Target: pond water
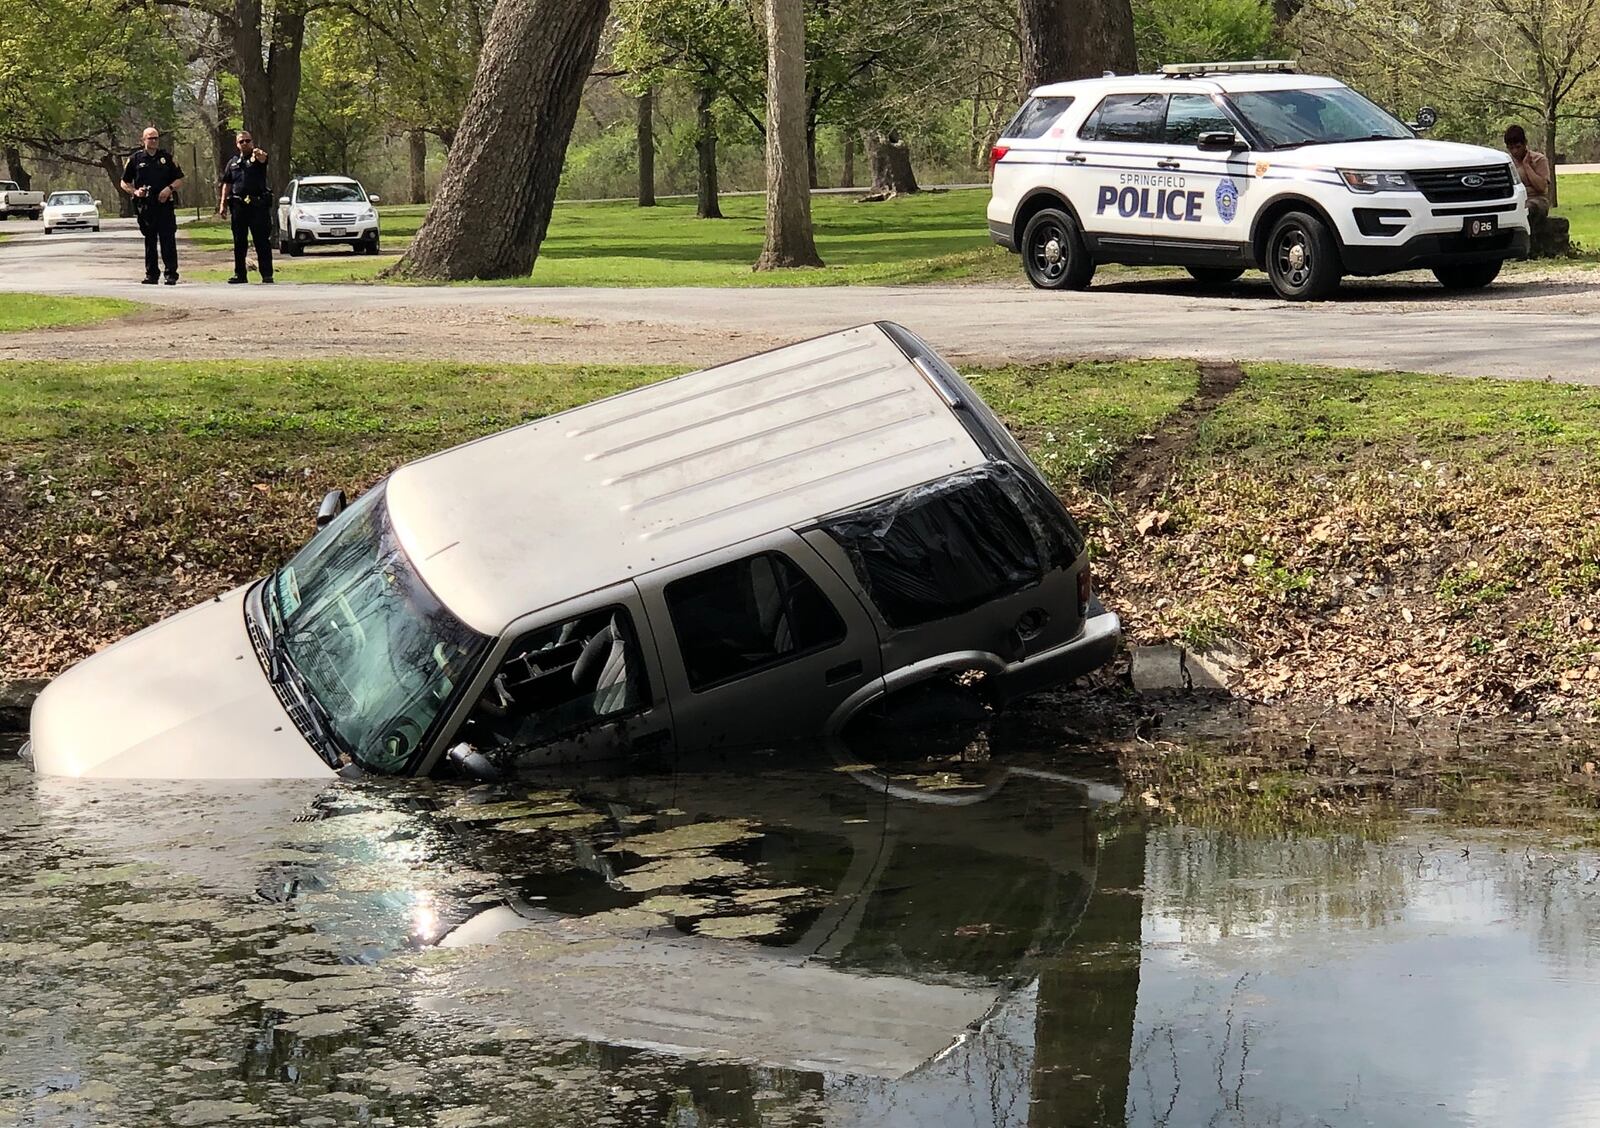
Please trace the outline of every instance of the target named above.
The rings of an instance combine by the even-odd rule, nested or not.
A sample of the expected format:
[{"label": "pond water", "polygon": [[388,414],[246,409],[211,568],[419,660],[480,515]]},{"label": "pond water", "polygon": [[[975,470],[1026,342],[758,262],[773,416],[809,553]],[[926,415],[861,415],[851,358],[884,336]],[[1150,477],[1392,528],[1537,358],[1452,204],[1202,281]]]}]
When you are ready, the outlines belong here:
[{"label": "pond water", "polygon": [[477,788],[421,782],[237,786],[86,784],[33,777],[13,759],[0,759],[0,1124],[529,1125],[1575,1125],[1595,1122],[1600,1083],[1600,856],[1544,847],[1532,836],[1453,830],[1421,811],[1381,834],[1247,835],[1132,817],[1111,783],[1060,776],[1044,759],[878,767],[819,750],[816,754],[560,774]]}]

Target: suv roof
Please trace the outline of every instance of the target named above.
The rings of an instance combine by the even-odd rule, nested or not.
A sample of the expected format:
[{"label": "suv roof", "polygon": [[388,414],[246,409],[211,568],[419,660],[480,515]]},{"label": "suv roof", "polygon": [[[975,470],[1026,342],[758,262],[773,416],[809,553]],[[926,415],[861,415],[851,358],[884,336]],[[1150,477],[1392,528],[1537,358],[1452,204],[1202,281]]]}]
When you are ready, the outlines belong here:
[{"label": "suv roof", "polygon": [[1159,91],[1199,91],[1211,93],[1282,89],[1309,89],[1345,85],[1336,79],[1305,74],[1268,72],[1260,73],[1190,75],[1186,74],[1150,74],[1083,79],[1040,86],[1031,92],[1032,97],[1072,96],[1085,98],[1107,94]]},{"label": "suv roof", "polygon": [[916,340],[898,327],[873,323],[648,386],[484,438],[400,468],[389,481],[387,506],[398,536],[427,585],[463,620],[483,633],[496,634],[521,615],[644,573],[893,494],[988,461],[941,391],[890,334]]},{"label": "suv roof", "polygon": [[304,176],[295,178],[300,185],[332,184],[351,184],[359,186],[359,182],[350,177],[331,175],[315,175],[313,176]]}]

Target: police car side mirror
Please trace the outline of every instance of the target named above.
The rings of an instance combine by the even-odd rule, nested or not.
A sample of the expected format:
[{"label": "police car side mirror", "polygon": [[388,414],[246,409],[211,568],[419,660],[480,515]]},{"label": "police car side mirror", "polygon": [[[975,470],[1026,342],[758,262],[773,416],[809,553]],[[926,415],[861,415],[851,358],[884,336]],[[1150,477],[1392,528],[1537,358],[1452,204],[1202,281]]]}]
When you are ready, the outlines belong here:
[{"label": "police car side mirror", "polygon": [[1197,139],[1197,149],[1208,152],[1234,152],[1243,150],[1246,146],[1243,140],[1235,133],[1231,131],[1202,132]]},{"label": "police car side mirror", "polygon": [[329,524],[345,509],[347,502],[346,494],[341,490],[336,489],[328,492],[323,498],[316,516],[316,528],[320,530]]},{"label": "police car side mirror", "polygon": [[1423,106],[1417,112],[1415,122],[1411,123],[1411,127],[1418,132],[1426,132],[1430,130],[1438,123],[1438,113],[1436,109],[1430,106]]}]

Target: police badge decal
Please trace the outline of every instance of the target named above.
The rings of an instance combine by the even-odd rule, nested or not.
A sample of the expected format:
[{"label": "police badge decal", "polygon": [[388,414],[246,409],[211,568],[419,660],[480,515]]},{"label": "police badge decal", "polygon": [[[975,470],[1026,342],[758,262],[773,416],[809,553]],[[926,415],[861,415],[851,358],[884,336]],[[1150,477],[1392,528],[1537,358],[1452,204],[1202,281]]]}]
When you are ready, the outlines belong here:
[{"label": "police badge decal", "polygon": [[1231,178],[1225,177],[1219,183],[1215,192],[1215,198],[1218,214],[1224,223],[1230,223],[1236,218],[1239,199],[1239,189]]}]

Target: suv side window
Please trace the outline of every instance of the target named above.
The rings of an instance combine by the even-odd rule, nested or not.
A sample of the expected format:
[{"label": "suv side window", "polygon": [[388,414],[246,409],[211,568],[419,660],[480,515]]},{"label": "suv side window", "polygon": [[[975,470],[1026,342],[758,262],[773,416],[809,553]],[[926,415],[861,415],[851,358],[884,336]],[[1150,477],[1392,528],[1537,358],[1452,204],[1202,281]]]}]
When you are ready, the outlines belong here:
[{"label": "suv side window", "polygon": [[[1080,134],[1084,139],[1129,143],[1155,143],[1160,141],[1163,133],[1167,94],[1120,94],[1106,96]],[[1092,127],[1094,131],[1092,137],[1089,131]]]},{"label": "suv side window", "polygon": [[515,641],[470,716],[462,736],[484,749],[533,747],[569,733],[646,708],[652,699],[630,612],[620,606],[612,606],[531,633]]},{"label": "suv side window", "polygon": [[1062,96],[1058,97],[1034,97],[1025,102],[1014,117],[1000,133],[1001,138],[1036,139],[1044,136],[1050,127],[1074,101],[1073,97]]},{"label": "suv side window", "polygon": [[1070,563],[1075,551],[1064,529],[1052,531],[1049,518],[1023,485],[1019,473],[1003,463],[996,463],[947,478],[830,522],[823,528],[846,550],[865,589],[889,627],[907,628],[955,615],[1040,581],[1047,569]]},{"label": "suv side window", "polygon": [[725,564],[668,584],[664,593],[691,689],[700,691],[835,645],[843,641],[847,632],[843,619],[816,583],[782,553],[770,552]]},{"label": "suv side window", "polygon": [[1196,146],[1201,134],[1209,132],[1235,132],[1235,126],[1207,94],[1174,94],[1170,98],[1166,116],[1165,140],[1168,144]]}]

